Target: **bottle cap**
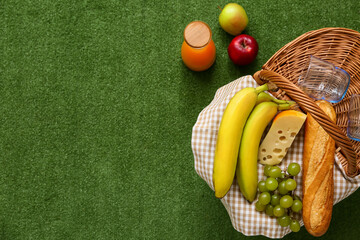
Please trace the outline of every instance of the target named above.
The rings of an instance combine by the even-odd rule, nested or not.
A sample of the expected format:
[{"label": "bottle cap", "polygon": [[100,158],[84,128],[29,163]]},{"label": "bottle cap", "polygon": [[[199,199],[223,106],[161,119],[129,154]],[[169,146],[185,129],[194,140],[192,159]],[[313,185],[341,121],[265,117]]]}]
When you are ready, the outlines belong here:
[{"label": "bottle cap", "polygon": [[199,21],[193,21],[187,25],[184,31],[184,38],[187,44],[195,48],[199,48],[203,47],[209,43],[211,39],[212,33],[210,28],[205,22]]}]

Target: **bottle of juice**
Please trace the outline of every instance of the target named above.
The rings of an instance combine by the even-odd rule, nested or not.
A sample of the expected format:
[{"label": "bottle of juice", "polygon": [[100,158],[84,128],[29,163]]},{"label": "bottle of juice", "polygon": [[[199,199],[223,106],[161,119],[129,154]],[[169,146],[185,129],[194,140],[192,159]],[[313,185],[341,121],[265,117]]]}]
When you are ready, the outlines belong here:
[{"label": "bottle of juice", "polygon": [[215,45],[212,39],[212,33],[210,28],[205,22],[199,21],[194,21],[187,25],[184,31],[184,41],[182,45],[181,52],[182,59],[186,66],[190,69],[194,71],[203,71],[211,67],[215,60],[216,56],[216,50]]}]

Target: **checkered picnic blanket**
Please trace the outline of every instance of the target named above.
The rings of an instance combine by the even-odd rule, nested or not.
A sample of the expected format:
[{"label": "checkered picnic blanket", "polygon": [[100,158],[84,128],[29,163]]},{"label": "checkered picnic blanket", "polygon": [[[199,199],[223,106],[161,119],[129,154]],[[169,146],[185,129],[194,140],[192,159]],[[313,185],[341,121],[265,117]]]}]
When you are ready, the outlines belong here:
[{"label": "checkered picnic blanket", "polygon": [[[218,130],[223,113],[230,99],[240,90],[246,87],[257,87],[258,85],[252,76],[244,76],[224,86],[217,90],[214,98],[208,106],[202,110],[198,117],[197,121],[193,127],[192,136],[192,147],[195,164],[195,169],[197,173],[202,179],[206,181],[210,188],[214,190],[212,179],[214,154]],[[282,227],[277,224],[276,219],[268,216],[263,212],[259,212],[255,211],[255,201],[250,205],[241,194],[235,178],[230,190],[225,197],[221,199],[222,204],[224,205],[231,219],[232,224],[235,229],[245,235],[251,236],[256,235],[263,235],[272,238],[281,238],[292,231],[287,227]],[[360,185],[360,176],[351,179],[347,178],[341,165],[336,156],[335,159],[336,162],[334,170],[334,205],[354,192]],[[282,170],[286,170],[286,166],[291,162],[298,162],[302,167],[302,154],[304,134],[304,129],[302,129],[297,136],[287,154],[282,162],[279,166]],[[302,198],[302,194],[301,173],[295,177],[298,186],[295,193]],[[263,166],[259,164],[258,173],[259,181],[265,178],[263,172]],[[301,225],[304,226],[300,213],[295,216],[299,220]]]}]

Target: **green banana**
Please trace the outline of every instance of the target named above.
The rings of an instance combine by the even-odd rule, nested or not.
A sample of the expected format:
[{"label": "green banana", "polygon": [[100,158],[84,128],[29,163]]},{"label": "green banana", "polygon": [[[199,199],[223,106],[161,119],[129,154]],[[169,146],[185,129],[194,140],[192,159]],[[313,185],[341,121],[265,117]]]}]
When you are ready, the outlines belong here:
[{"label": "green banana", "polygon": [[257,191],[257,184],[258,180],[257,169],[257,162],[258,150],[261,138],[264,131],[266,127],[274,117],[278,111],[279,105],[273,102],[262,102],[255,107],[251,113],[246,123],[244,128],[239,150],[238,161],[236,169],[236,175],[240,190],[246,199],[250,202],[254,201]]},{"label": "green banana", "polygon": [[240,143],[244,127],[247,119],[254,107],[259,93],[267,90],[267,83],[257,88],[245,88],[236,93],[227,106],[222,117],[219,129],[218,134],[215,152],[213,171],[213,184],[215,192],[215,196],[218,198],[224,197],[229,190],[232,184],[234,179]]}]

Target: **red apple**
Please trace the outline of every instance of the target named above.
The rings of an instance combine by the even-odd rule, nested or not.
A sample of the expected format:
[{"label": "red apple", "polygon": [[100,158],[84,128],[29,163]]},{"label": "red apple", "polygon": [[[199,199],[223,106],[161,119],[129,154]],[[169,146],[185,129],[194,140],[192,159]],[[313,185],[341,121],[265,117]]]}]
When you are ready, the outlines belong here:
[{"label": "red apple", "polygon": [[233,63],[237,64],[238,65],[245,65],[249,64],[254,61],[257,55],[258,51],[258,44],[257,42],[252,36],[244,34],[242,34],[237,36],[233,39],[228,47],[228,54]]}]

